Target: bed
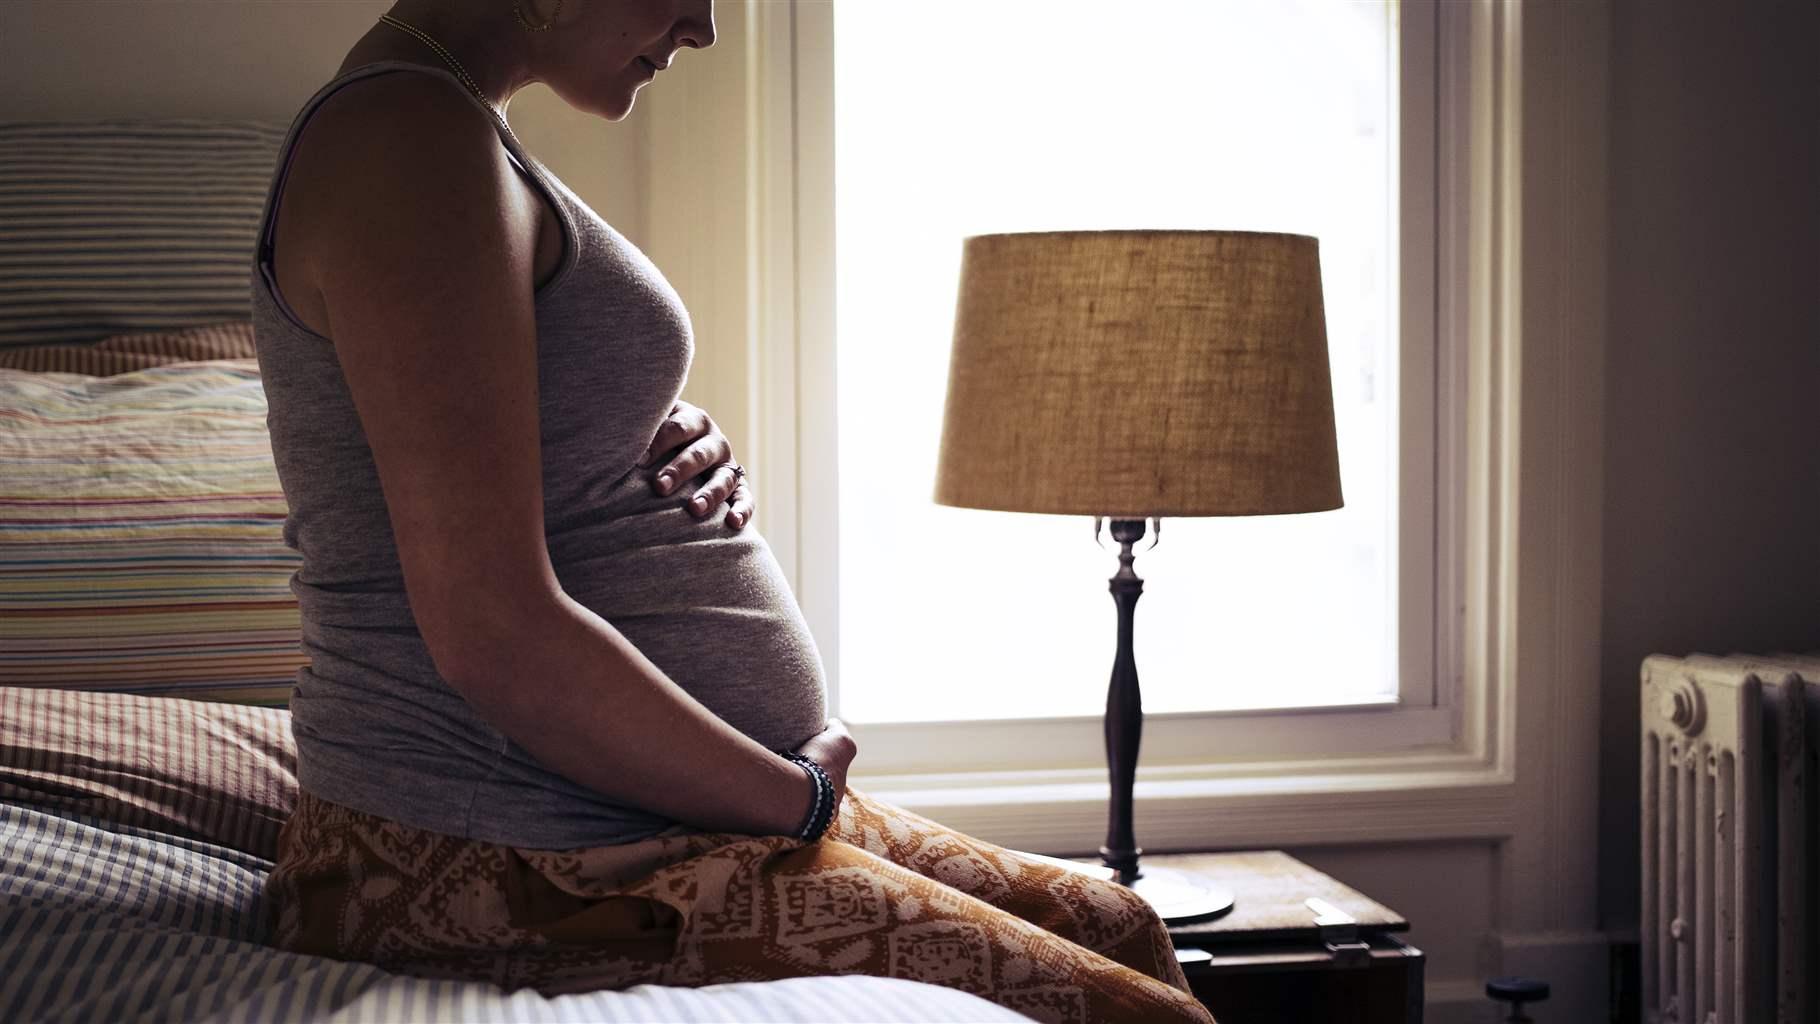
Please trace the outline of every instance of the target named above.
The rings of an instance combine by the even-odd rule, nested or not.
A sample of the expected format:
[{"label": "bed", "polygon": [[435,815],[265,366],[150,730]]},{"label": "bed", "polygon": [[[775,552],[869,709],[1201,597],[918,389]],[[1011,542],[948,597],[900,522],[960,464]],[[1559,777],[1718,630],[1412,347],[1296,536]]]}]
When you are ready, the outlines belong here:
[{"label": "bed", "polygon": [[299,664],[297,608],[287,584],[298,557],[282,543],[284,505],[264,431],[264,397],[252,352],[246,286],[253,237],[285,124],[191,121],[0,124],[0,1021],[221,1021],[1019,1021],[1028,1019],[962,992],[914,982],[847,975],[673,989],[659,986],[549,998],[484,985],[403,978],[364,964],[286,954],[268,946],[259,898],[280,827],[296,799],[295,758],[284,700]]}]

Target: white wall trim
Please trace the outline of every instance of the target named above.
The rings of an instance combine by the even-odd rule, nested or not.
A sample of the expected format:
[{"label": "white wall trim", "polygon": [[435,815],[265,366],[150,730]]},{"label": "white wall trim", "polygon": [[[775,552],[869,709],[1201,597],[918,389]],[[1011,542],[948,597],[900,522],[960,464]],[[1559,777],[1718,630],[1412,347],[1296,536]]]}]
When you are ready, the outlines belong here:
[{"label": "white wall trim", "polygon": [[1500,253],[1494,316],[1497,336],[1509,340],[1497,363],[1503,429],[1511,441],[1498,468],[1506,528],[1496,562],[1507,575],[1497,660],[1502,681],[1496,763],[1509,767],[1519,827],[1501,847],[1496,898],[1498,928],[1489,947],[1489,971],[1547,977],[1555,992],[1546,1013],[1563,1020],[1599,1020],[1607,1011],[1609,937],[1597,930],[1597,785],[1599,727],[1603,437],[1602,405],[1605,340],[1606,155],[1609,103],[1606,75],[1610,14],[1606,0],[1566,4],[1479,1],[1474,44],[1489,48],[1497,74],[1487,85],[1502,123],[1512,126],[1493,153],[1500,181],[1493,216]]},{"label": "white wall trim", "polygon": [[1493,1024],[1495,1004],[1485,995],[1483,982],[1475,980],[1445,980],[1428,983],[1425,988],[1424,1024]]},{"label": "white wall trim", "polygon": [[[1401,775],[1390,773],[1316,775],[1271,779],[1187,780],[1176,784],[1138,783],[1134,824],[1142,847],[1152,852],[1264,848],[1376,842],[1509,838],[1517,829],[1511,782],[1478,770]],[[1093,855],[1106,828],[1106,785],[1103,780],[978,787],[970,790],[949,786],[887,790],[889,800],[963,832],[1008,847],[1061,856]],[[880,790],[861,789],[878,797]]]},{"label": "white wall trim", "polygon": [[[1492,937],[1483,952],[1485,978],[1511,975],[1547,980],[1551,989],[1549,1000],[1525,1008],[1537,1020],[1595,1024],[1609,1019],[1610,948],[1624,940],[1621,933],[1587,932],[1547,932]],[[1425,1024],[1494,1024],[1502,1019],[1503,1004],[1496,1003],[1485,994],[1483,979],[1434,979],[1425,984]]]},{"label": "white wall trim", "polygon": [[1551,991],[1547,1002],[1533,1006],[1534,1016],[1546,1020],[1599,1022],[1609,1016],[1610,954],[1611,938],[1601,931],[1538,932],[1500,935],[1493,948],[1499,975],[1511,975],[1548,980]]},{"label": "white wall trim", "polygon": [[1460,489],[1459,461],[1448,457],[1447,428],[1463,410],[1461,398],[1438,385],[1447,367],[1454,363],[1457,346],[1444,345],[1438,296],[1459,291],[1461,276],[1441,260],[1440,207],[1442,167],[1454,154],[1443,152],[1443,141],[1463,136],[1440,130],[1440,96],[1452,93],[1442,59],[1441,19],[1435,3],[1415,2],[1396,7],[1392,52],[1397,75],[1396,101],[1391,106],[1397,144],[1391,181],[1399,182],[1397,210],[1398,293],[1392,302],[1392,336],[1399,339],[1398,372],[1391,383],[1399,421],[1397,450],[1390,454],[1398,480],[1396,539],[1399,697],[1407,705],[1449,709],[1459,702],[1458,618],[1445,610],[1458,605],[1457,569],[1463,557],[1456,530],[1442,530],[1442,517],[1457,505],[1453,495]]},{"label": "white wall trim", "polygon": [[1599,728],[1605,295],[1608,3],[1589,0],[1576,4],[1504,4],[1497,7],[1499,36],[1509,41],[1501,58],[1523,69],[1499,98],[1512,120],[1524,126],[1519,149],[1504,156],[1512,183],[1510,204],[1501,215],[1511,226],[1511,290],[1504,304],[1510,336],[1522,339],[1507,361],[1512,428],[1521,441],[1511,475],[1521,484],[1512,507],[1521,546],[1510,553],[1510,680],[1505,716],[1521,817],[1528,823],[1505,848],[1500,927],[1512,934],[1590,932],[1597,924],[1597,872]]},{"label": "white wall trim", "polygon": [[760,4],[750,8],[750,30],[743,39],[746,88],[746,122],[750,131],[746,177],[748,209],[746,300],[749,304],[750,335],[746,339],[758,372],[751,377],[747,394],[752,410],[752,487],[762,490],[765,535],[788,579],[798,580],[800,508],[798,498],[797,429],[772,430],[765,410],[798,407],[797,309],[796,254],[797,192],[794,75],[790,64],[765,59],[764,54],[792,46],[793,12],[789,5]]}]

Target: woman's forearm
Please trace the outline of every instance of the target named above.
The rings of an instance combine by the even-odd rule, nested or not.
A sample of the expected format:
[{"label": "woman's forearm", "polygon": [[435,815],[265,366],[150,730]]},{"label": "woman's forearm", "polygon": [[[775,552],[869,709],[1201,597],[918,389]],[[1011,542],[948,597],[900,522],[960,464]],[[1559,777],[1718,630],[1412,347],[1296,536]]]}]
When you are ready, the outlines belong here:
[{"label": "woman's forearm", "polygon": [[814,787],[801,768],[767,749],[725,722],[673,682],[609,623],[560,592],[549,600],[517,603],[471,619],[460,666],[444,668],[445,677],[484,718],[552,770],[608,797],[705,830],[787,835],[808,815]]}]

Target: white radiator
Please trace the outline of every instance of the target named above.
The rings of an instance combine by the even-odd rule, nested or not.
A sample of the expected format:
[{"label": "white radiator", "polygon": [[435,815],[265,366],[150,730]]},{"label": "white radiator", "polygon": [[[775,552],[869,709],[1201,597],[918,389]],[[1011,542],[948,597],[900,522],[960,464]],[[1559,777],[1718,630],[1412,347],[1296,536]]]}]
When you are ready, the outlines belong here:
[{"label": "white radiator", "polygon": [[1705,655],[1681,658],[1652,654],[1642,665],[1642,966],[1644,1019],[1654,1024],[1820,1024],[1820,883],[1813,860],[1820,849],[1812,787],[1820,741],[1820,655]]}]

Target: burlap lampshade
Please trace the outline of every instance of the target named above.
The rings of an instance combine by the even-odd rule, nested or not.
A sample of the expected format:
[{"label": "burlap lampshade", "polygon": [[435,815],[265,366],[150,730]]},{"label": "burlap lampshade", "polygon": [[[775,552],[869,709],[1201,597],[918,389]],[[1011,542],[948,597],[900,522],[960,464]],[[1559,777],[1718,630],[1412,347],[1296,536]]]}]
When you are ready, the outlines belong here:
[{"label": "burlap lampshade", "polygon": [[1342,505],[1317,243],[1308,236],[1230,231],[1117,230],[990,234],[965,239],[935,494],[937,503],[970,508],[1126,518],[1297,513],[1335,509]]}]

